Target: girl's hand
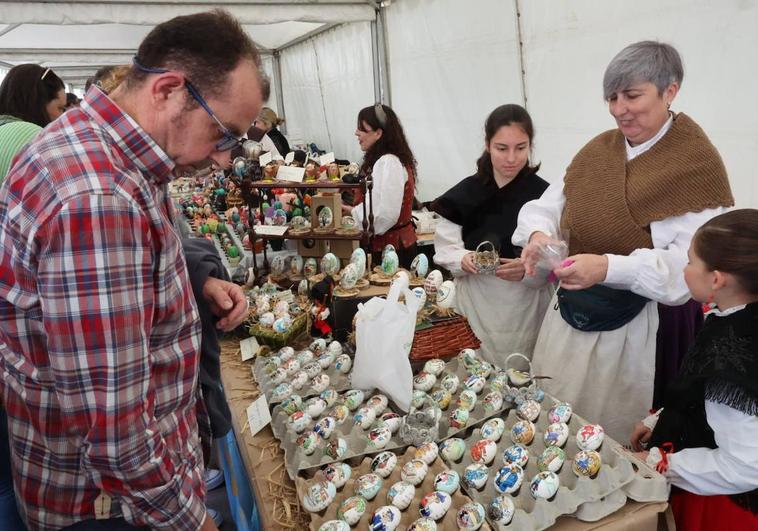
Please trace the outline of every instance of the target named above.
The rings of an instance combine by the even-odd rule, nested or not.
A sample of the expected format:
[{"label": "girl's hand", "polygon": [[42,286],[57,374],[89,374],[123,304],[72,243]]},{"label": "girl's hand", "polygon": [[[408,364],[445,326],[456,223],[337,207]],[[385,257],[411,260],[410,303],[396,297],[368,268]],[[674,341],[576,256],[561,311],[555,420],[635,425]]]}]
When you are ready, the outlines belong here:
[{"label": "girl's hand", "polygon": [[525,268],[523,263],[519,258],[511,259],[501,258],[500,261],[501,265],[497,267],[495,274],[499,278],[506,281],[519,282],[524,278],[525,272]]},{"label": "girl's hand", "polygon": [[638,422],[635,426],[630,440],[632,448],[635,452],[640,452],[644,450],[652,435],[652,430],[643,424],[643,422]]},{"label": "girl's hand", "polygon": [[461,260],[461,267],[464,272],[471,274],[478,274],[475,264],[474,259],[476,253],[472,251],[463,256]]}]

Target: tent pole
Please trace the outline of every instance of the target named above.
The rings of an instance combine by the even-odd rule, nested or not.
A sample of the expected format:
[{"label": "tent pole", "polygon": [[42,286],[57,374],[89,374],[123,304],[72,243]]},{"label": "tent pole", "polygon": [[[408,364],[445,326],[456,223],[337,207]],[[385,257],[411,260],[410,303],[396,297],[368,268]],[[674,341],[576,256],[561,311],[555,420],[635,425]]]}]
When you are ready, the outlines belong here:
[{"label": "tent pole", "polygon": [[386,47],[386,28],[384,12],[380,9],[376,9],[376,18],[371,23],[372,51],[375,101],[383,103],[387,105],[391,105],[391,95],[390,93],[388,59]]},{"label": "tent pole", "polygon": [[516,14],[516,18],[518,45],[518,52],[520,71],[520,75],[522,98],[524,108],[528,111],[527,102],[527,97],[525,77],[526,77],[524,58],[524,45],[522,35],[521,13],[520,11],[519,0],[514,0],[514,6]]},{"label": "tent pole", "polygon": [[[280,59],[280,52],[277,50],[273,52],[273,81],[276,91],[277,113],[280,118],[285,118],[285,113],[282,89],[282,81]],[[287,131],[286,120],[281,126],[282,133],[286,135]],[[281,156],[287,155],[285,154]]]}]

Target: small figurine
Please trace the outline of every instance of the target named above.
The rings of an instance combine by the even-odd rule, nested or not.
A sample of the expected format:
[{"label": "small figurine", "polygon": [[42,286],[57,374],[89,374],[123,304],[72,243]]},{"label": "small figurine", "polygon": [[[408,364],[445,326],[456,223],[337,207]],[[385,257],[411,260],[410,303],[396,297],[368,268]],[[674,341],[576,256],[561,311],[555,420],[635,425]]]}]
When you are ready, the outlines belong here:
[{"label": "small figurine", "polygon": [[327,275],[322,281],[318,282],[312,286],[310,295],[314,302],[310,311],[313,317],[313,321],[311,329],[311,336],[316,337],[325,337],[331,335],[332,331],[332,327],[327,321],[330,315],[329,307],[332,301],[335,282],[331,276]]},{"label": "small figurine", "polygon": [[318,175],[319,167],[315,162],[309,161],[305,166],[305,182],[314,182],[318,179]]},{"label": "small figurine", "polygon": [[270,163],[265,166],[264,171],[264,175],[263,182],[271,182],[275,181],[278,168],[278,164]]},{"label": "small figurine", "polygon": [[327,170],[327,174],[328,180],[333,181],[340,181],[340,172],[339,165],[335,162],[333,162],[328,165]]}]

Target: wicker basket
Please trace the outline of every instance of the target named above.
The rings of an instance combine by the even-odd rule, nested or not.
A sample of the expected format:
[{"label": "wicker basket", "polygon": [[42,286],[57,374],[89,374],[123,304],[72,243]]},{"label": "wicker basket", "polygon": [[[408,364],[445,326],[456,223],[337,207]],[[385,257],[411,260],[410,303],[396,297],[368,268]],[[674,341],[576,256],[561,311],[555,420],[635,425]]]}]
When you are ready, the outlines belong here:
[{"label": "wicker basket", "polygon": [[249,331],[250,335],[256,337],[259,343],[269,346],[273,349],[277,349],[292,343],[293,340],[300,334],[305,331],[308,320],[308,312],[303,312],[294,319],[292,324],[288,331],[284,333],[277,332],[270,328],[266,328],[260,327],[257,323],[250,326]]},{"label": "wicker basket", "polygon": [[462,316],[457,317],[435,323],[430,327],[415,331],[413,344],[409,356],[410,360],[425,360],[435,358],[448,359],[453,357],[465,348],[478,349],[480,342],[470,327],[466,318]]}]

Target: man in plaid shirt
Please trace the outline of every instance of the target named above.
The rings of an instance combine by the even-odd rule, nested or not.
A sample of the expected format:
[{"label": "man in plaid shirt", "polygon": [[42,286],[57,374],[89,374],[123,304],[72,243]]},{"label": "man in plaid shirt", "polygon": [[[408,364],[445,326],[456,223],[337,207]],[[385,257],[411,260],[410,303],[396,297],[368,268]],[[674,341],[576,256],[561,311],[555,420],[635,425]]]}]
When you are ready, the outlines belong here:
[{"label": "man in plaid shirt", "polygon": [[[211,517],[206,519],[201,448],[198,438],[198,371],[200,324],[166,188],[176,164],[188,164],[210,157],[223,164],[262,106],[262,83],[257,50],[237,21],[222,11],[175,18],[158,26],[142,41],[126,81],[108,97],[93,86],[80,105],[49,126],[21,153],[0,190],[0,351],[1,389],[8,417],[15,486],[20,507],[29,529],[137,529],[215,530]],[[202,292],[221,317],[220,328],[237,323],[245,310],[242,293],[220,280],[209,280]]]}]

